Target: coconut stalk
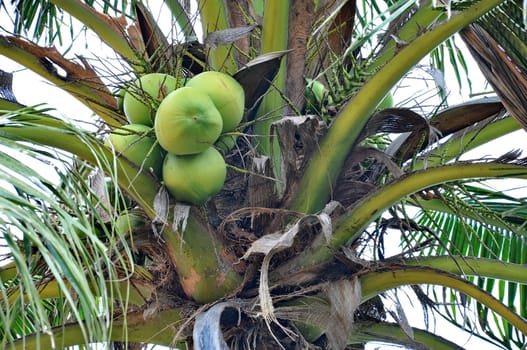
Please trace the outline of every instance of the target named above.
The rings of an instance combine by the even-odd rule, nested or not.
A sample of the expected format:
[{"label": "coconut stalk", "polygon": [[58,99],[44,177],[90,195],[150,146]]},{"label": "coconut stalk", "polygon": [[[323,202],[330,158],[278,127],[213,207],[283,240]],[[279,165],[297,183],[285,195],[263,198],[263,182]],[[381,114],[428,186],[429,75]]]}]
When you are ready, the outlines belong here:
[{"label": "coconut stalk", "polygon": [[436,185],[458,180],[507,177],[514,178],[527,178],[527,167],[523,165],[491,163],[462,164],[447,165],[414,172],[395,180],[369,195],[356,204],[353,209],[339,219],[331,237],[326,243],[322,238],[312,247],[276,270],[273,279],[290,278],[290,274],[311,267],[329,262],[340,247],[357,239],[368,225],[378,218],[385,210],[398,202],[406,196]]},{"label": "coconut stalk", "polygon": [[[171,216],[168,220],[173,223],[171,227],[164,230],[162,238],[166,240],[168,253],[172,258],[180,279],[182,287],[186,294],[198,302],[203,303],[211,302],[222,298],[241,286],[242,279],[233,269],[231,263],[225,261],[226,251],[214,235],[215,233],[197,207],[192,207],[189,214],[185,229],[176,224],[179,219]],[[177,231],[174,226],[178,227]]]},{"label": "coconut stalk", "polygon": [[375,108],[395,84],[416,64],[429,52],[446,39],[481,16],[500,4],[502,0],[483,0],[474,4],[461,13],[457,14],[426,32],[404,47],[368,81],[349,103],[345,106],[335,121],[321,144],[320,151],[315,154],[300,183],[298,192],[292,203],[291,209],[305,213],[313,213],[321,210],[329,198],[335,181],[338,176],[346,158]]},{"label": "coconut stalk", "polygon": [[[184,343],[178,343],[178,339],[174,339],[174,328],[178,328],[184,319],[181,309],[176,308],[168,310],[161,311],[145,318],[144,312],[128,313],[125,318],[119,318],[113,321],[111,325],[112,330],[109,339],[104,338],[98,339],[92,339],[93,342],[103,341],[136,342],[146,342],[160,345],[185,347]],[[51,329],[46,334],[40,333],[30,335],[17,340],[12,343],[12,349],[30,350],[59,348],[63,348],[85,344],[85,340],[81,328],[78,324],[69,324]]]}]

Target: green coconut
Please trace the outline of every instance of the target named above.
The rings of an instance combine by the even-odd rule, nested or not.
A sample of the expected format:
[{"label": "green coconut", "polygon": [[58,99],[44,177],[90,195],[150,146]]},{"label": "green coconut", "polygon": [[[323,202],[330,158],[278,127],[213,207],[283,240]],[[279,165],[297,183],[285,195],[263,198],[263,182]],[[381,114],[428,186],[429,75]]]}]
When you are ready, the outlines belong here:
[{"label": "green coconut", "polygon": [[324,102],[325,97],[328,93],[326,87],[320,82],[316,80],[310,79],[306,79],[307,84],[305,90],[305,94],[306,102],[314,106],[319,106]]},{"label": "green coconut", "polygon": [[123,86],[116,91],[116,99],[118,107],[118,109],[120,112],[124,112],[124,97],[126,93],[126,90]]},{"label": "green coconut", "polygon": [[166,156],[163,165],[163,180],[166,187],[170,193],[174,196],[177,201],[198,205],[204,204],[208,199],[219,192],[223,187],[226,176],[226,164],[221,154],[214,147],[209,147],[208,149],[200,153],[192,155],[180,156],[169,153]]},{"label": "green coconut", "polygon": [[239,124],[243,117],[245,101],[245,94],[243,88],[234,78],[227,74],[214,71],[207,71],[199,74],[190,79],[185,86],[196,88],[205,93],[210,97],[223,118],[223,127],[222,132],[226,132],[234,130]]},{"label": "green coconut", "polygon": [[153,126],[153,121],[157,107],[162,100],[171,92],[175,90],[178,86],[178,82],[177,78],[166,74],[158,73],[151,73],[143,76],[133,82],[127,89],[123,99],[123,108],[125,115],[131,124],[141,124],[149,126]]},{"label": "green coconut", "polygon": [[140,124],[129,124],[114,130],[107,139],[106,144],[125,157],[132,162],[146,170],[151,171],[158,176],[161,176],[161,172],[164,156],[164,152],[160,146],[156,143],[156,139],[148,135],[151,130],[148,126]]},{"label": "green coconut", "polygon": [[115,230],[121,234],[125,234],[131,232],[135,228],[142,227],[145,223],[145,218],[141,215],[137,213],[128,212],[120,216],[116,220],[114,224]]},{"label": "green coconut", "polygon": [[182,87],[170,93],[161,103],[157,111],[155,122],[155,133],[160,145],[168,152],[178,155],[183,155],[194,154],[202,152],[211,146],[220,136],[223,124],[221,115],[208,95],[195,88],[189,87]]},{"label": "green coconut", "polygon": [[310,79],[306,79],[306,87],[304,92],[305,98],[305,107],[306,113],[315,113],[320,114],[324,108],[331,104],[332,104],[332,99],[329,93],[329,91],[324,85],[324,84],[316,80]]}]

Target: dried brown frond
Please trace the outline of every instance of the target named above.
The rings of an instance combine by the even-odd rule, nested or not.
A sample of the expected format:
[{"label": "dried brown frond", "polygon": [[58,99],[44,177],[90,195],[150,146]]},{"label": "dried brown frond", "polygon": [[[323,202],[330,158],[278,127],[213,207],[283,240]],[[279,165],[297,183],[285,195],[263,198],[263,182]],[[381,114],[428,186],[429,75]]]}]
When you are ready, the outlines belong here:
[{"label": "dried brown frond", "polygon": [[482,27],[477,24],[472,24],[459,33],[467,45],[472,55],[478,64],[483,74],[492,86],[503,103],[506,108],[525,130],[527,130],[527,73],[526,68],[521,65],[511,57],[503,47]]}]

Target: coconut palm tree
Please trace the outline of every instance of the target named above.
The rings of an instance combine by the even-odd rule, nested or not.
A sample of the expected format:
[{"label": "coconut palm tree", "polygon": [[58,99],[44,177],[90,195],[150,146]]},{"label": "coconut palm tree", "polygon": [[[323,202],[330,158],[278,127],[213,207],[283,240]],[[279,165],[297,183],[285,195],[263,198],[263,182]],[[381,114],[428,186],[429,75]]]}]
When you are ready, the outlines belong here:
[{"label": "coconut palm tree", "polygon": [[[98,343],[113,348],[136,348],[148,344],[201,349],[306,348],[357,349],[374,340],[417,348],[459,349],[463,346],[458,338],[414,326],[408,315],[417,312],[441,318],[498,348],[523,348],[527,340],[526,216],[524,199],[485,186],[482,180],[527,178],[527,163],[515,149],[494,159],[461,160],[464,153],[525,126],[525,29],[522,5],[518,0],[426,1],[234,0],[164,1],[162,10],[147,2],[58,0],[1,2],[2,15],[13,20],[0,37],[0,54],[28,68],[93,110],[90,121],[61,116],[44,104],[26,106],[19,103],[12,89],[12,73],[2,71],[0,89],[2,115],[0,129],[2,250],[0,331],[4,349],[60,348]],[[128,133],[136,138],[128,146],[153,138],[144,158],[149,158],[156,148],[154,130],[130,133],[120,95],[135,92],[155,109],[158,105],[131,82],[147,73],[164,73],[174,77],[178,85],[204,71],[219,71],[234,77],[244,90],[245,116],[235,130],[224,133],[215,145],[229,166],[222,190],[202,204],[183,203],[167,189],[168,179],[107,142],[108,134]],[[457,44],[463,39],[497,96],[450,106],[439,74],[449,60],[460,83],[472,72]],[[431,58],[438,98],[431,103],[422,95],[405,104],[395,89],[426,56]],[[402,302],[403,293],[414,294],[420,306]],[[91,38],[82,54],[74,51],[85,36]],[[203,166],[190,176],[197,178],[211,170]],[[400,105],[391,106],[392,90]]]}]

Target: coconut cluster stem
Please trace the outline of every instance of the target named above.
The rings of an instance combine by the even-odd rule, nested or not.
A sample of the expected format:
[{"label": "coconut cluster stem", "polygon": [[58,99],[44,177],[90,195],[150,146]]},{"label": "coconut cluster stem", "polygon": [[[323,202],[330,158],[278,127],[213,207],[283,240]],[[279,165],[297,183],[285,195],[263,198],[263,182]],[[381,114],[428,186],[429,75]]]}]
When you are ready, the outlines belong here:
[{"label": "coconut cluster stem", "polygon": [[[116,170],[119,183],[144,210],[151,219],[157,218],[157,214],[154,206],[160,183],[152,176],[140,170],[137,166],[119,157],[115,157],[109,149],[101,145],[99,141],[89,136],[74,132],[69,125],[59,119],[43,116],[33,116],[30,121],[20,125],[8,125],[0,126],[0,135],[8,135],[15,138],[61,149],[74,154],[93,164],[108,169],[109,164]],[[171,225],[166,225],[163,232],[163,239],[169,243],[168,250],[185,290],[189,296],[200,302],[208,302],[225,295],[238,287],[241,282],[241,277],[232,271],[229,264],[223,260],[221,243],[212,235],[211,229],[199,220],[193,212],[188,219],[189,223],[184,235],[180,232],[174,232]],[[171,215],[167,220],[171,222]],[[213,250],[218,253],[212,255]]]}]

